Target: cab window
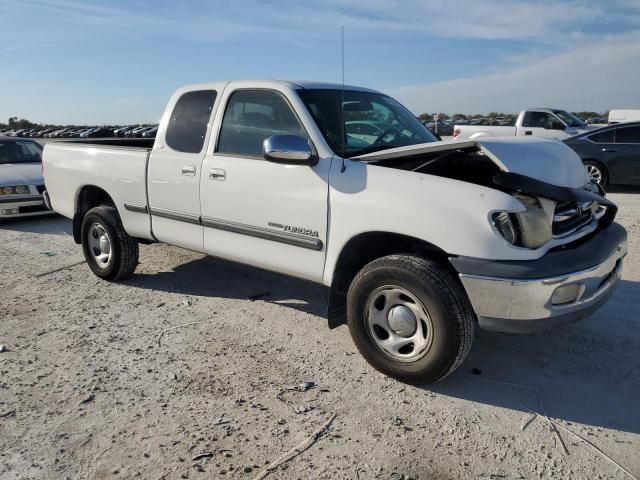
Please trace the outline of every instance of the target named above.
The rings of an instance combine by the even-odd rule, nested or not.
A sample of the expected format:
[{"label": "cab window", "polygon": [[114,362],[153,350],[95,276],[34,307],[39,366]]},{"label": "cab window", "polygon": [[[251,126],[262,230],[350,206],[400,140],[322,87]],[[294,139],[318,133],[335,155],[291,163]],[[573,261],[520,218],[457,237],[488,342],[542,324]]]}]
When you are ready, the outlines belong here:
[{"label": "cab window", "polygon": [[178,100],[173,110],[165,136],[166,144],[175,151],[186,153],[200,153],[203,149],[207,128],[215,100],[216,96],[216,91],[212,90],[202,90],[184,93]]},{"label": "cab window", "polygon": [[276,92],[267,90],[240,90],[235,92],[230,96],[223,119],[216,152],[225,154],[252,157],[262,157],[263,140],[273,135],[294,135],[307,137],[304,129],[288,103],[282,95]]},{"label": "cab window", "polygon": [[546,112],[540,112],[532,111],[527,113],[523,121],[523,126],[526,127],[536,128],[553,129],[560,129],[560,126],[564,127],[558,119],[552,115]]}]

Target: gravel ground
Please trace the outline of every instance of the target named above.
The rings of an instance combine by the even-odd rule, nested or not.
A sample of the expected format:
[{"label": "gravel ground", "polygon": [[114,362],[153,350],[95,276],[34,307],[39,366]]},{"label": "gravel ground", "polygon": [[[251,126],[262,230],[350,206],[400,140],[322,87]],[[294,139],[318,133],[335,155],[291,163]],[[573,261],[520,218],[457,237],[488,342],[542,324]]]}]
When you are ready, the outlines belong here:
[{"label": "gravel ground", "polygon": [[[456,373],[436,386],[420,388],[403,385],[376,372],[358,355],[345,326],[330,332],[324,314],[325,291],[322,287],[163,245],[141,246],[141,263],[134,278],[117,285],[93,277],[69,234],[70,222],[59,217],[18,220],[0,225],[0,344],[6,347],[0,355],[0,479],[149,478],[256,478],[268,465],[304,441],[335,415],[334,419],[306,450],[269,472],[268,478],[425,479],[634,478],[615,465],[614,460],[640,478],[640,314],[640,248],[640,191],[620,190],[610,196],[620,205],[619,221],[629,230],[630,244],[622,283],[609,304],[581,323],[546,333],[522,336],[478,332],[470,358]],[[529,410],[547,414],[558,426],[559,437],[544,418],[532,416]],[[577,433],[601,450],[602,454],[562,428]]]}]

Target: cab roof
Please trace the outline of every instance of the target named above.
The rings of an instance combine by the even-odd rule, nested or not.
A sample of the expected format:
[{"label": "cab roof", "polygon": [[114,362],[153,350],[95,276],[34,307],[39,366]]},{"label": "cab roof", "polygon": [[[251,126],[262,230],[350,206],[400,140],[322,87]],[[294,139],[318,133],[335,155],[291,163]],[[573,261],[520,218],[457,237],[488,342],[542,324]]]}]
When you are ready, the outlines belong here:
[{"label": "cab roof", "polygon": [[[192,90],[208,88],[214,88],[219,89],[223,86],[232,85],[241,85],[248,88],[252,83],[263,89],[265,85],[280,86],[278,87],[286,86],[298,90],[316,90],[320,89],[331,90],[341,90],[344,86],[339,83],[321,82],[317,81],[299,80],[294,81],[284,80],[233,80],[235,81],[213,82],[202,83],[187,85],[183,86],[180,90]],[[366,92],[373,93],[382,93],[375,90],[351,85],[344,85],[345,90]]]}]

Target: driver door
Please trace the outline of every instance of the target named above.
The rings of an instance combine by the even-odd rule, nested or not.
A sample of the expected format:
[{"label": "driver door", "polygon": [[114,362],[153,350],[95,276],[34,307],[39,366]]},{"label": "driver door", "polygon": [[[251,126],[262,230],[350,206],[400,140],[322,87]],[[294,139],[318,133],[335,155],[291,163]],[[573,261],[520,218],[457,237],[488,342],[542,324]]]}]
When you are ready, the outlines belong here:
[{"label": "driver door", "polygon": [[263,140],[273,135],[295,135],[310,138],[283,92],[267,89],[231,89],[225,92],[221,105],[225,105],[223,117],[216,120],[218,135],[216,146],[204,158],[200,189],[205,251],[209,254],[316,281],[321,281],[324,266],[328,213],[328,175],[331,158],[321,158],[315,166],[277,164],[264,159],[262,150]]},{"label": "driver door", "polygon": [[566,125],[555,116],[550,113],[542,111],[528,111],[525,115],[522,127],[518,129],[518,135],[533,136],[548,138],[558,138],[562,139],[568,137],[565,133]]}]

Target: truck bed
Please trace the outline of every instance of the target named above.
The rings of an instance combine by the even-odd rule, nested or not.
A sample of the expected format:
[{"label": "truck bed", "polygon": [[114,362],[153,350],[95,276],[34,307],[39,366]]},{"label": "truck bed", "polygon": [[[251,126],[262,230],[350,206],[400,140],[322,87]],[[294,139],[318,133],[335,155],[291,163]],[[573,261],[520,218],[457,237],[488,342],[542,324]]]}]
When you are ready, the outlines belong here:
[{"label": "truck bed", "polygon": [[[480,136],[507,137],[516,136],[517,132],[517,127],[513,126],[500,126],[478,125],[456,125],[454,128],[454,134],[456,140],[466,140]],[[457,131],[461,132],[457,135],[455,135]]]},{"label": "truck bed", "polygon": [[[106,195],[118,210],[124,227],[129,234],[140,238],[151,239],[150,218],[146,212],[147,198],[146,176],[149,156],[151,149],[147,139],[82,140],[77,141],[49,142],[45,145],[43,168],[45,185],[55,211],[69,218],[74,216],[78,199],[89,191],[93,194]],[[129,204],[140,208],[132,210],[124,207]]]}]

